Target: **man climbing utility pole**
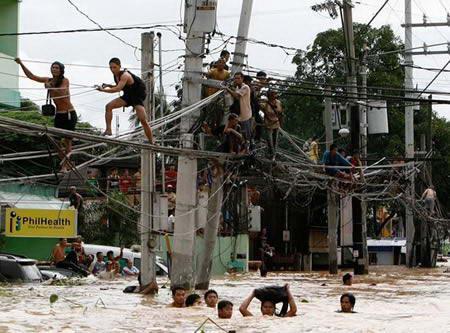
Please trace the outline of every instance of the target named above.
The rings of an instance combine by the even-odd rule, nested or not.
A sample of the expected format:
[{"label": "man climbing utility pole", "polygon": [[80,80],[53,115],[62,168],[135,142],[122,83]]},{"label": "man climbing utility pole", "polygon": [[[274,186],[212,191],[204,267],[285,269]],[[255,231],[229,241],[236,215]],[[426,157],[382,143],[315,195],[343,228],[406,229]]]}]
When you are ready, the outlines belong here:
[{"label": "man climbing utility pole", "polygon": [[[194,282],[193,257],[195,245],[195,222],[197,198],[197,160],[186,156],[179,156],[178,164],[175,221],[172,270],[171,277],[171,285],[191,288]],[[217,1],[210,1],[207,6],[201,5],[201,1],[193,0],[185,0],[185,13],[184,30],[187,34],[186,41],[185,69],[184,71],[182,105],[185,107],[201,100],[202,58],[204,51],[204,33],[214,31]],[[200,112],[199,110],[182,118],[180,126],[182,148],[193,148],[194,135],[189,132]]]},{"label": "man climbing utility pole", "polygon": [[[153,226],[152,219],[153,185],[154,179],[152,170],[154,155],[150,150],[141,150],[141,168],[142,172],[141,181],[141,226],[140,230],[141,240],[141,278],[142,286],[146,286],[150,284],[154,284],[153,292],[157,292],[155,263],[156,261],[156,255],[154,251],[155,241],[152,232]],[[147,119],[150,119],[152,108],[152,102],[154,89],[153,82],[154,72],[153,74],[154,65],[153,58],[154,32],[142,33],[142,47],[141,64],[142,78],[145,83],[147,95],[144,104],[147,115]]]}]

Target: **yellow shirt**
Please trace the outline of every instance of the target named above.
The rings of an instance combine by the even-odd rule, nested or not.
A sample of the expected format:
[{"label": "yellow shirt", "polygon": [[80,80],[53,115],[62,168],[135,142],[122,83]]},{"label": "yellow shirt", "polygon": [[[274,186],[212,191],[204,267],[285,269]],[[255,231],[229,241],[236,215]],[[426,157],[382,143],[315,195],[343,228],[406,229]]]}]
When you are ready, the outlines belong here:
[{"label": "yellow shirt", "polygon": [[[224,81],[230,78],[230,72],[223,70],[220,71],[216,68],[212,68],[208,73],[207,78],[220,81]],[[211,95],[215,93],[219,90],[218,88],[210,87],[208,87],[206,91],[206,97]]]}]

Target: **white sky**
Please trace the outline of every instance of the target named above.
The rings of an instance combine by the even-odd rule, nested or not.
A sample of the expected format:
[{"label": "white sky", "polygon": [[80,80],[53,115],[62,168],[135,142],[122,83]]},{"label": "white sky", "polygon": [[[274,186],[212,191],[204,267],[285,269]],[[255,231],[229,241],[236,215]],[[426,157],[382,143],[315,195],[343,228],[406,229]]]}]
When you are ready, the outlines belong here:
[{"label": "white sky", "polygon": [[[327,13],[315,13],[309,7],[319,1],[309,0],[285,0],[281,1],[267,0],[254,0],[253,11],[249,37],[270,42],[304,49],[313,42],[316,34],[327,29],[340,27],[340,19],[332,20]],[[134,55],[133,49],[103,32],[71,34],[20,36],[19,53],[23,59],[40,60],[50,62],[57,60],[67,64],[86,64],[107,66],[108,60],[114,56],[119,57],[126,66],[140,68],[139,60],[140,54]],[[180,23],[180,7],[184,4],[184,0],[129,0],[125,1],[111,0],[73,0],[85,13],[105,27],[141,24],[146,25],[157,23]],[[65,0],[22,0],[20,7],[20,19],[19,28],[20,32],[83,28],[95,28],[95,25],[80,14]],[[249,43],[247,50],[249,65],[291,75],[295,72],[295,66],[291,64],[292,56],[287,56],[282,50]],[[113,95],[96,92],[89,92],[78,96],[73,96],[73,104],[84,121],[88,121],[98,127],[104,127],[104,104],[113,98]],[[450,0],[413,0],[413,22],[421,22],[423,13],[427,14],[429,21],[446,21],[447,8],[450,11]],[[66,65],[66,75],[72,83],[91,85],[112,81],[111,73],[105,68],[89,68]],[[227,34],[236,35],[242,0],[219,0],[218,17],[218,30]],[[395,32],[403,39],[404,33],[400,25],[403,21],[404,11],[404,0],[391,0],[375,20],[372,26],[391,25]],[[414,28],[413,33],[413,46],[446,42],[450,40],[450,27],[440,28]],[[353,14],[355,22],[367,23],[382,4],[382,0],[365,0],[356,2]],[[417,56],[413,59],[416,65],[440,68],[448,61],[448,55],[440,56]],[[167,31],[154,29],[163,33],[163,49],[182,49],[185,45],[173,34]],[[174,72],[163,75],[166,95],[175,95],[173,85],[181,78],[181,73]],[[423,89],[436,73],[414,69],[415,84]],[[140,30],[113,32],[130,43],[140,47]],[[443,73],[429,89],[448,91],[450,87],[450,73]],[[45,90],[29,90],[23,89],[22,95],[42,104],[41,100],[45,98]],[[27,63],[36,75],[49,75],[49,64]],[[172,51],[163,53],[163,63],[171,65],[183,51]],[[118,110],[114,112],[120,116],[121,132],[128,129],[128,114]],[[450,119],[450,106],[436,106],[435,109],[442,115]],[[26,79],[20,79],[20,88],[42,87]],[[72,94],[80,93],[85,89],[72,89]],[[220,41],[213,41],[211,49],[219,45]],[[228,49],[233,52],[234,46],[229,44]],[[444,45],[433,49],[447,49]],[[218,57],[214,55],[204,61]]]}]

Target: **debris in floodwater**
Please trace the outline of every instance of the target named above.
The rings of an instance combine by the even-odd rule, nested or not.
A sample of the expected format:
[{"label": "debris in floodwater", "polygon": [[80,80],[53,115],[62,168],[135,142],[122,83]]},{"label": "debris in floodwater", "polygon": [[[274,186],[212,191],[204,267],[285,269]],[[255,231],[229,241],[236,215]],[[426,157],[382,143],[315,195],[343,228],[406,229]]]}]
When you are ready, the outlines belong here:
[{"label": "debris in floodwater", "polygon": [[306,299],[302,299],[301,302],[302,303],[308,303],[310,302]]},{"label": "debris in floodwater", "polygon": [[57,294],[52,294],[49,299],[51,304],[55,303],[58,299],[59,298]]}]

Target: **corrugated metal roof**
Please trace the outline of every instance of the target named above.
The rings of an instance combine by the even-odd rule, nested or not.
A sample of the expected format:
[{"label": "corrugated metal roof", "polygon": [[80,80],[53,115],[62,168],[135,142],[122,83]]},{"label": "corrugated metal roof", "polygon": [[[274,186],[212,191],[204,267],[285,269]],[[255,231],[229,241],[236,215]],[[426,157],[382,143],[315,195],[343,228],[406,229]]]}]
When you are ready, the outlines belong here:
[{"label": "corrugated metal roof", "polygon": [[22,184],[18,184],[14,185],[9,185],[0,187],[0,204],[6,204],[13,207],[20,208],[52,209],[61,209],[68,208],[69,202],[60,200],[51,195],[55,192],[45,187],[39,186],[39,187]]}]

